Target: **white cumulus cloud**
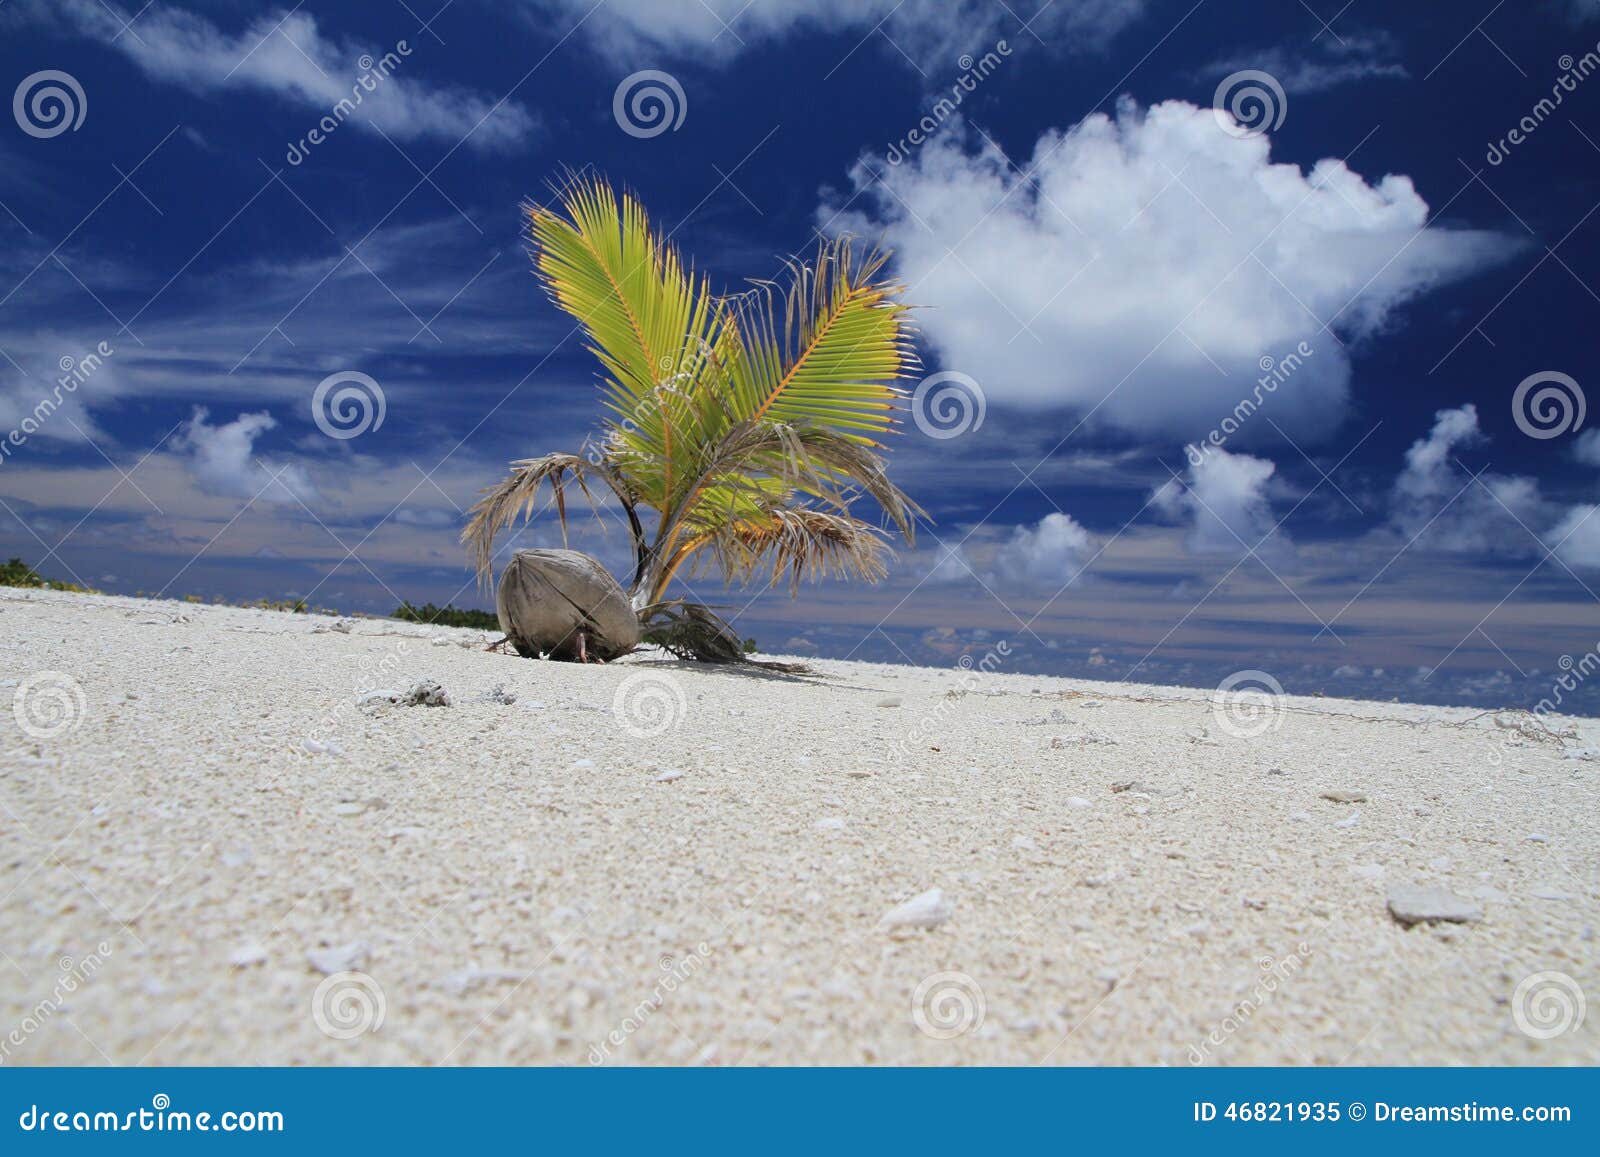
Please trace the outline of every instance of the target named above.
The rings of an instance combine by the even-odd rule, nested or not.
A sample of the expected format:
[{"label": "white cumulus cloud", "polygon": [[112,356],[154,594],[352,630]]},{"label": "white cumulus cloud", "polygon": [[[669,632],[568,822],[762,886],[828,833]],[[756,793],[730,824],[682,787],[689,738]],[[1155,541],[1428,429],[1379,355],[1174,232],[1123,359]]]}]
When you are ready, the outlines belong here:
[{"label": "white cumulus cloud", "polygon": [[1573,448],[1574,457],[1585,466],[1600,467],[1600,429],[1592,429],[1582,432],[1579,436]]},{"label": "white cumulus cloud", "polygon": [[1152,506],[1163,515],[1188,524],[1187,545],[1193,554],[1242,555],[1253,547],[1262,558],[1284,557],[1290,550],[1290,541],[1284,531],[1273,532],[1276,525],[1267,488],[1277,469],[1272,461],[1218,449],[1206,454],[1199,462],[1191,463],[1186,479],[1169,481],[1152,493]]},{"label": "white cumulus cloud", "polygon": [[307,501],[316,496],[316,490],[303,466],[275,463],[255,454],[255,441],[278,424],[267,411],[240,414],[233,422],[211,426],[207,409],[196,406],[190,423],[173,439],[173,448],[183,459],[197,486],[205,493],[275,503]]},{"label": "white cumulus cloud", "polygon": [[1090,533],[1070,515],[1054,512],[1044,516],[1035,527],[1016,526],[1009,540],[1001,546],[995,557],[995,569],[1002,579],[1017,584],[1041,584],[1058,587],[1072,579],[1093,555],[1094,547]]},{"label": "white cumulus cloud", "polygon": [[1549,515],[1535,479],[1484,472],[1475,477],[1459,459],[1461,451],[1485,443],[1474,404],[1438,411],[1431,431],[1408,448],[1404,467],[1394,485],[1390,512],[1393,524],[1408,540],[1414,538],[1419,549],[1472,554],[1525,554],[1536,545],[1533,529]]},{"label": "white cumulus cloud", "polygon": [[1213,427],[1256,382],[1262,357],[1279,358],[1305,340],[1316,352],[1274,399],[1274,420],[1294,437],[1326,436],[1344,412],[1350,374],[1348,353],[1321,328],[1326,321],[1347,338],[1366,337],[1391,321],[1398,306],[1442,282],[1465,276],[1511,254],[1516,243],[1497,234],[1429,226],[1427,205],[1408,177],[1390,174],[1371,184],[1340,160],[1321,160],[1310,171],[1273,161],[1267,136],[1240,138],[1223,131],[1213,110],[1174,100],[1144,109],[1125,99],[1114,117],[1095,113],[1066,131],[1047,131],[1019,167],[986,142],[976,146],[961,127],[942,133],[897,167],[865,159],[852,171],[856,194],[844,212],[826,204],[818,215],[830,227],[885,238],[916,303],[929,307],[918,320],[943,365],[977,377],[992,404],[1086,412],[1124,430],[1192,438]]}]

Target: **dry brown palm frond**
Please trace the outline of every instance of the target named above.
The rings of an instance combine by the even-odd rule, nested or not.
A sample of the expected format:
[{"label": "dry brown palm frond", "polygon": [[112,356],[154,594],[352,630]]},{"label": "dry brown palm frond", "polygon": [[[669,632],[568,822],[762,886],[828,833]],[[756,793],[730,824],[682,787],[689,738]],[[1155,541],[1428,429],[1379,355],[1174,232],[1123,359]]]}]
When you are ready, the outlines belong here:
[{"label": "dry brown palm frond", "polygon": [[480,584],[487,586],[493,581],[493,548],[495,537],[521,517],[525,520],[532,514],[541,489],[548,484],[552,492],[565,542],[566,526],[565,487],[575,483],[593,509],[596,500],[587,483],[591,476],[604,483],[617,497],[628,517],[636,551],[643,550],[643,534],[633,501],[622,478],[609,467],[566,452],[511,462],[511,472],[501,483],[482,492],[484,496],[471,508],[471,517],[460,538],[470,551]]},{"label": "dry brown palm frond", "polygon": [[876,582],[886,576],[893,553],[880,529],[847,515],[805,507],[776,507],[759,520],[739,520],[723,524],[702,543],[715,555],[726,582],[753,575],[765,566],[771,566],[770,585],[776,586],[787,577],[792,594],[805,578],[821,578],[833,573]]},{"label": "dry brown palm frond", "polygon": [[679,658],[719,664],[744,664],[792,674],[808,673],[809,669],[805,664],[749,659],[734,628],[707,606],[682,600],[667,600],[639,610],[639,618],[644,631],[643,641],[659,646]]}]

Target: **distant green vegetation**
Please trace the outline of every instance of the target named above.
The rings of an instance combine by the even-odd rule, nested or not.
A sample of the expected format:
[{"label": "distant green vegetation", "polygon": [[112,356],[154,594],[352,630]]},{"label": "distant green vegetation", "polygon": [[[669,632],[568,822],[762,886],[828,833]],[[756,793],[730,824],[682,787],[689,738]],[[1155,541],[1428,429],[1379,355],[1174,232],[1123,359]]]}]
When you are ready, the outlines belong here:
[{"label": "distant green vegetation", "polygon": [[16,587],[36,588],[85,593],[98,593],[89,588],[63,581],[45,579],[20,558],[14,557],[0,567],[0,585]]},{"label": "distant green vegetation", "polygon": [[[440,607],[430,602],[420,606],[404,602],[390,617],[399,620],[434,625],[491,630],[499,629],[497,617],[492,613],[480,610],[456,608],[452,604]],[[44,578],[20,558],[14,557],[0,567],[0,586],[18,587],[99,594],[103,592],[68,582]],[[339,611],[320,607],[313,608],[303,599],[262,599],[230,604],[218,595],[212,603],[298,614],[338,615]],[[199,604],[205,601],[200,595],[176,596],[187,602]],[[159,597],[140,590],[135,597],[152,598]]]},{"label": "distant green vegetation", "polygon": [[491,630],[496,630],[500,627],[496,615],[487,611],[456,608],[452,605],[439,607],[430,602],[420,607],[405,602],[390,616],[394,619],[436,625]]}]

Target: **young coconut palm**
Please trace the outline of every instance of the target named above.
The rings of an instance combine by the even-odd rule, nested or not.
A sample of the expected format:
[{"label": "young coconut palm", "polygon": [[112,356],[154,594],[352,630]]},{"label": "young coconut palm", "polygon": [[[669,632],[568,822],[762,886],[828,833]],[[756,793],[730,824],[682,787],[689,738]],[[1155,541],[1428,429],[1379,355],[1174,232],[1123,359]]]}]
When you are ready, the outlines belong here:
[{"label": "young coconut palm", "polygon": [[602,438],[584,454],[556,453],[512,462],[510,475],[478,502],[463,536],[483,582],[492,580],[494,538],[520,517],[529,518],[546,485],[550,488],[565,537],[567,487],[573,484],[593,504],[597,487],[608,489],[626,515],[635,555],[627,596],[643,624],[687,654],[725,660],[736,636],[703,608],[664,600],[673,577],[712,567],[728,582],[770,572],[771,584],[834,573],[876,581],[887,573],[886,532],[852,514],[853,503],[866,495],[910,542],[922,510],[888,479],[878,438],[895,427],[902,390],[893,384],[917,368],[899,285],[883,278],[885,253],[859,258],[845,239],[821,243],[812,261],[788,263],[786,285],[763,283],[742,296],[717,297],[650,225],[640,202],[597,179],[573,180],[558,192],[554,207],[527,206],[536,270],[555,303],[579,321],[601,366],[605,424]]}]

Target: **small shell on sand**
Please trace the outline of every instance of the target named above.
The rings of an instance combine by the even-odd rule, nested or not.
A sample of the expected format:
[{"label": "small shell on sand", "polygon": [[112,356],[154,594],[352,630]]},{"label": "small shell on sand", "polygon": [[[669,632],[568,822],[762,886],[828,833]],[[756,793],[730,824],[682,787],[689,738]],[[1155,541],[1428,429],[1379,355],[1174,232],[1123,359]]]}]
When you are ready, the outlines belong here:
[{"label": "small shell on sand", "polygon": [[368,947],[362,942],[356,941],[341,946],[325,947],[309,950],[306,955],[307,960],[312,968],[325,974],[330,974],[358,969],[365,963],[368,953]]},{"label": "small shell on sand", "polygon": [[1475,905],[1443,888],[1426,888],[1410,886],[1397,886],[1390,889],[1387,901],[1388,909],[1396,920],[1408,926],[1426,922],[1475,923],[1483,918],[1482,910]]},{"label": "small shell on sand", "polygon": [[896,907],[882,918],[882,923],[890,928],[905,927],[935,928],[953,917],[953,906],[946,901],[940,888],[933,888],[918,895]]},{"label": "small shell on sand", "polygon": [[240,968],[248,967],[266,962],[267,952],[257,943],[252,941],[244,944],[237,948],[230,954],[229,961],[230,965]]},{"label": "small shell on sand", "polygon": [[384,704],[411,706],[448,707],[452,702],[450,696],[440,684],[431,679],[420,681],[405,691],[387,690],[373,690],[359,696],[357,701],[359,706],[374,706]]}]

